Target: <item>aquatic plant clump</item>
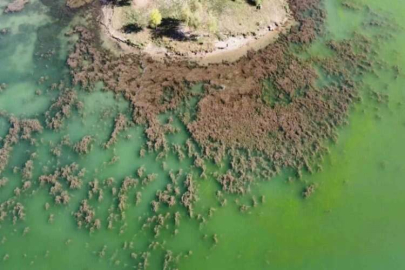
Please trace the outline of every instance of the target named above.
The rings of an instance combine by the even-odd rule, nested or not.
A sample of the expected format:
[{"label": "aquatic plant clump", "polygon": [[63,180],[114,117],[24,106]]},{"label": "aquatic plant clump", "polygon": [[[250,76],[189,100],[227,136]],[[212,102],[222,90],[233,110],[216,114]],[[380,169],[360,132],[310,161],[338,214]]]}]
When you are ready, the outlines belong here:
[{"label": "aquatic plant clump", "polygon": [[66,88],[65,89],[63,84],[59,85],[55,84],[51,86],[54,89],[58,89],[63,90],[60,95],[50,107],[48,111],[45,113],[46,119],[46,123],[49,128],[57,130],[61,128],[65,119],[70,117],[71,112],[73,107],[79,110],[82,106],[82,103],[78,100],[76,92]]},{"label": "aquatic plant clump", "polygon": [[114,130],[113,131],[110,138],[106,144],[105,143],[105,148],[108,148],[116,143],[118,139],[117,137],[121,131],[125,130],[127,127],[127,120],[124,114],[119,114],[115,120]]},{"label": "aquatic plant clump", "polygon": [[36,142],[35,138],[32,137],[33,133],[39,133],[43,131],[43,128],[40,122],[36,119],[23,119],[21,120],[11,115],[9,119],[11,126],[8,133],[2,141],[2,146],[0,149],[0,175],[6,167],[10,156],[14,146],[21,140],[28,140],[31,144],[35,144]]}]

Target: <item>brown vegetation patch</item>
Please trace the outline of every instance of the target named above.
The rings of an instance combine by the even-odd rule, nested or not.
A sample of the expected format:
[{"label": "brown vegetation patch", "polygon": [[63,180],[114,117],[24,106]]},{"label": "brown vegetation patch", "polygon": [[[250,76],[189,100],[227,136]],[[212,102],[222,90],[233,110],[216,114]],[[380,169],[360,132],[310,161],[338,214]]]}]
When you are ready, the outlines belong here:
[{"label": "brown vegetation patch", "polygon": [[[46,124],[48,128],[57,130],[61,128],[65,119],[69,118],[71,114],[72,108],[81,109],[83,105],[78,99],[77,94],[75,91],[68,89],[63,89],[63,90],[60,95],[50,107],[45,114],[46,120]],[[63,85],[58,87],[63,88]],[[54,89],[58,86],[53,86]]]},{"label": "brown vegetation patch", "polygon": [[35,144],[35,139],[31,137],[33,133],[38,132],[42,132],[43,128],[39,121],[35,119],[25,119],[21,120],[17,118],[12,116],[9,120],[11,126],[8,133],[2,142],[3,142],[2,148],[0,148],[0,172],[1,174],[6,167],[12,150],[14,146],[21,140],[30,140],[31,144]]},{"label": "brown vegetation patch", "polygon": [[[167,149],[164,134],[168,130],[156,120],[158,115],[168,110],[175,110],[186,97],[195,96],[199,98],[198,109],[193,120],[184,122],[192,137],[200,145],[204,157],[208,157],[218,161],[226,154],[240,157],[248,150],[248,159],[233,159],[233,171],[219,180],[225,190],[232,192],[244,192],[244,186],[253,180],[246,172],[248,163],[262,172],[261,177],[270,177],[282,167],[292,167],[299,171],[304,169],[312,171],[311,162],[327,150],[323,145],[325,139],[336,137],[336,128],[344,123],[351,103],[356,95],[356,86],[351,78],[362,71],[365,65],[372,65],[367,58],[368,43],[365,39],[359,41],[364,44],[356,53],[351,42],[330,43],[330,48],[339,56],[326,60],[315,61],[325,69],[339,73],[340,77],[336,82],[321,89],[316,86],[315,81],[319,78],[313,66],[314,60],[301,60],[290,51],[289,46],[290,42],[305,44],[312,42],[317,34],[321,33],[325,15],[319,0],[290,0],[290,7],[299,25],[293,27],[289,34],[283,36],[274,44],[258,52],[251,52],[245,57],[234,63],[217,64],[204,67],[183,62],[157,62],[146,56],[132,55],[117,57],[94,46],[92,33],[82,27],[76,27],[75,31],[82,37],[67,61],[72,70],[74,83],[91,88],[97,81],[103,81],[107,89],[123,94],[133,107],[133,121],[138,124],[147,124],[146,134],[154,149]],[[204,94],[194,94],[189,91],[190,85],[203,82]],[[262,85],[265,80],[271,81],[268,89]],[[266,90],[270,96],[271,107],[266,100]]]},{"label": "brown vegetation patch", "polygon": [[115,120],[114,129],[109,140],[108,141],[105,145],[105,149],[106,147],[108,149],[111,145],[115,144],[118,138],[117,137],[121,131],[125,130],[127,127],[127,119],[124,114],[119,114]]},{"label": "brown vegetation patch", "polygon": [[87,154],[91,151],[93,139],[92,136],[84,136],[79,142],[74,145],[73,149],[78,153],[82,155]]}]

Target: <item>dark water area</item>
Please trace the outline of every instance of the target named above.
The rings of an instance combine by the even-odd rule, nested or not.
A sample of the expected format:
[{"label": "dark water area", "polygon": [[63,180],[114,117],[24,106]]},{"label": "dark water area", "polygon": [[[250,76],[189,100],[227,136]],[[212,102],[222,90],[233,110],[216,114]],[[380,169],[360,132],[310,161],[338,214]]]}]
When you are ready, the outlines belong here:
[{"label": "dark water area", "polygon": [[[405,151],[403,140],[405,132],[405,51],[405,4],[400,0],[386,2],[375,0],[323,1],[325,12],[324,31],[308,44],[289,44],[289,53],[316,71],[316,91],[335,84],[339,88],[349,76],[357,86],[339,125],[320,144],[325,153],[315,156],[304,169],[280,166],[270,177],[264,177],[263,168],[244,168],[252,182],[243,182],[243,193],[224,189],[224,174],[242,172],[243,158],[252,155],[247,149],[240,150],[238,160],[228,153],[219,160],[202,158],[203,149],[186,123],[196,121],[200,112],[198,105],[207,93],[203,82],[190,85],[184,98],[176,107],[157,113],[157,121],[163,128],[167,150],[154,150],[157,141],[151,142],[147,123],[134,123],[134,106],[124,93],[106,88],[112,83],[96,81],[89,88],[75,83],[66,61],[80,39],[79,34],[69,34],[76,25],[89,25],[88,8],[77,11],[68,10],[63,1],[32,0],[21,13],[0,14],[0,29],[7,29],[7,34],[0,34],[0,161],[6,165],[0,168],[0,269],[10,270],[33,269],[275,269],[301,270],[313,269],[404,269],[405,217],[403,213],[405,184],[403,180]],[[259,90],[264,106],[285,108],[307,93],[308,89],[296,89],[295,96],[279,95],[277,81],[265,80]],[[356,60],[351,59],[347,48],[353,48],[357,52],[367,49],[369,54],[358,54]],[[174,99],[170,92],[163,92],[161,104]],[[274,161],[263,155],[264,160],[274,165]],[[9,3],[4,0],[0,4],[0,10]],[[84,59],[84,65],[91,64],[90,57]],[[259,125],[251,122],[252,130]]]}]

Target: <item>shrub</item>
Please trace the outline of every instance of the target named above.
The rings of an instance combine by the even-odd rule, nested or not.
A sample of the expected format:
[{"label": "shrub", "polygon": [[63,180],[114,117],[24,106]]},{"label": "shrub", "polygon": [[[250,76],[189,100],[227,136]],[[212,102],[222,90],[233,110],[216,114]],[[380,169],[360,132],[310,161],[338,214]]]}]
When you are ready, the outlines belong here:
[{"label": "shrub", "polygon": [[208,23],[207,23],[209,31],[212,33],[216,33],[218,30],[218,25],[217,20],[210,12],[208,18]]},{"label": "shrub", "polygon": [[150,27],[155,28],[161,24],[162,20],[162,16],[159,10],[157,9],[153,9],[151,12],[150,16],[149,25]]},{"label": "shrub", "polygon": [[187,26],[192,27],[196,29],[201,25],[201,19],[200,14],[199,14],[202,9],[201,3],[200,5],[194,5],[190,7],[190,6],[186,4],[182,9],[181,12],[181,20],[184,21]]}]

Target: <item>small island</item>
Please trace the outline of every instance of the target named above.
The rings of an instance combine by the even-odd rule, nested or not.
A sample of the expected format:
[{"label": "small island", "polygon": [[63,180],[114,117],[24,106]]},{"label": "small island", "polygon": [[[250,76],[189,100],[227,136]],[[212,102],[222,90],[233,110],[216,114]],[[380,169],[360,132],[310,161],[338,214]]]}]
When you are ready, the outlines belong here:
[{"label": "small island", "polygon": [[118,44],[121,52],[140,53],[145,53],[158,60],[163,59],[195,61],[201,64],[219,63],[225,61],[232,62],[245,55],[250,50],[258,50],[265,47],[276,39],[280,33],[287,30],[295,23],[286,0],[149,0],[103,0],[100,19],[105,40],[114,41],[114,45]]}]

